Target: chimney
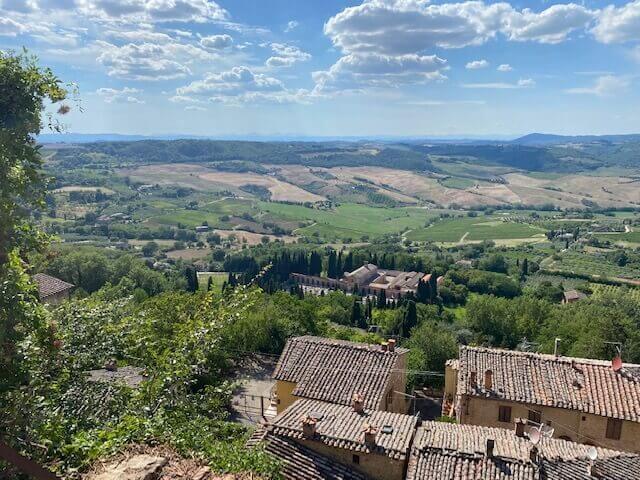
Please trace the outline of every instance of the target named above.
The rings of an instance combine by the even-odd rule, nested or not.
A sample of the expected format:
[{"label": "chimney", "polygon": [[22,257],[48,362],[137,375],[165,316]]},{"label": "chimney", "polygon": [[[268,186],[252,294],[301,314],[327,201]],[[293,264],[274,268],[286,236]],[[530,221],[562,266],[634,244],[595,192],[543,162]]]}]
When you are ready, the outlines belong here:
[{"label": "chimney", "polygon": [[495,444],[495,440],[491,438],[486,438],[486,443],[485,454],[487,458],[492,458],[493,456],[494,448]]},{"label": "chimney", "polygon": [[484,387],[487,391],[492,389],[492,371],[489,369],[487,369],[484,374]]},{"label": "chimney", "polygon": [[472,371],[470,373],[470,388],[475,389],[477,382],[477,373],[478,372]]},{"label": "chimney", "polygon": [[316,430],[317,421],[313,418],[308,415],[302,418],[303,437],[307,438],[312,438],[315,436]]},{"label": "chimney", "polygon": [[538,464],[539,460],[538,448],[534,445],[530,447],[529,457],[530,461],[536,465]]},{"label": "chimney", "polygon": [[518,437],[524,437],[525,435],[525,430],[526,420],[521,418],[516,418],[515,421],[515,435]]},{"label": "chimney", "polygon": [[360,414],[364,412],[364,395],[356,392],[352,396],[352,405],[353,409],[355,412]]},{"label": "chimney", "polygon": [[365,444],[370,445],[375,445],[376,443],[376,437],[378,429],[374,426],[369,424],[366,424],[363,431],[364,433],[364,438]]},{"label": "chimney", "polygon": [[382,351],[386,352],[388,349],[388,344],[387,342],[383,342],[382,341],[381,346]]},{"label": "chimney", "polygon": [[599,473],[597,468],[595,462],[590,462],[587,467],[587,472],[589,476],[595,478],[600,478]]},{"label": "chimney", "polygon": [[396,340],[394,339],[389,339],[387,343],[388,343],[388,351],[390,352],[394,352],[396,343]]}]

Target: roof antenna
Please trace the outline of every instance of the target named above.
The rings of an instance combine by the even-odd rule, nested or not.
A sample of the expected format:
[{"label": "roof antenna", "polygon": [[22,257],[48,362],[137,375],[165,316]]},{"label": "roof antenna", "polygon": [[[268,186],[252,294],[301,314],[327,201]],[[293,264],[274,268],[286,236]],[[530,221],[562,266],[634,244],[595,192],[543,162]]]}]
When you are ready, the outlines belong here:
[{"label": "roof antenna", "polygon": [[559,351],[559,343],[563,340],[559,337],[556,337],[554,343],[554,356],[559,356],[558,349]]},{"label": "roof antenna", "polygon": [[587,456],[589,460],[588,471],[589,476],[594,477],[598,475],[596,468],[596,462],[598,455],[597,449],[592,445],[587,451]]}]

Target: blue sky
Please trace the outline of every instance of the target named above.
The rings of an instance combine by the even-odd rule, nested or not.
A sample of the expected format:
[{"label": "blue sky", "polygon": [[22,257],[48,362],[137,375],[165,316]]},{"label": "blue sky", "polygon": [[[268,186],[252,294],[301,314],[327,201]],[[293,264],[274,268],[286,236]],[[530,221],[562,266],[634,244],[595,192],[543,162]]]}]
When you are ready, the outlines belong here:
[{"label": "blue sky", "polygon": [[424,0],[378,0],[346,2],[331,0],[0,0],[0,50],[28,48],[63,79],[78,83],[82,106],[67,117],[70,132],[141,134],[365,136],[387,135],[404,136],[516,135],[535,131],[568,134],[640,132],[640,0],[624,2],[587,1],[583,3],[517,2],[431,2]]}]

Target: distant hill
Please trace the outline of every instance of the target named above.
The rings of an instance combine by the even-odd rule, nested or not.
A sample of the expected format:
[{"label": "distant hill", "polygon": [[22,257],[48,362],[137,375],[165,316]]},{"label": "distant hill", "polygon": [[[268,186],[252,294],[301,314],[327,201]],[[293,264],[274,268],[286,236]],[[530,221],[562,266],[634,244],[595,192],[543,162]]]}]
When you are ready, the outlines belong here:
[{"label": "distant hill", "polygon": [[640,142],[640,134],[614,135],[591,135],[569,136],[537,133],[533,133],[513,140],[509,143],[518,145],[539,146],[547,146],[565,144],[606,143],[606,144],[617,143]]}]

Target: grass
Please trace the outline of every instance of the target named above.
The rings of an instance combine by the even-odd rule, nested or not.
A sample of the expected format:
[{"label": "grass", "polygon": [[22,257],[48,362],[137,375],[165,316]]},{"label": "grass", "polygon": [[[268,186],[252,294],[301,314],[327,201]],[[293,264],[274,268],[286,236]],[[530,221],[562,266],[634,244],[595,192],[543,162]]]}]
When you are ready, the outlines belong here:
[{"label": "grass", "polygon": [[456,177],[449,177],[439,182],[445,187],[459,189],[463,190],[474,186],[477,182],[468,178]]},{"label": "grass", "polygon": [[222,291],[222,286],[224,282],[228,279],[228,272],[197,272],[198,280],[198,285],[201,290],[206,290],[208,283],[209,278],[212,278],[212,288],[214,292],[219,293]]},{"label": "grass", "polygon": [[543,229],[525,223],[507,222],[501,220],[497,217],[466,217],[440,221],[429,227],[413,231],[406,236],[409,240],[443,242],[459,242],[462,238],[466,241],[529,239],[544,233]]},{"label": "grass", "polygon": [[640,231],[632,231],[634,232],[623,233],[601,234],[594,235],[600,240],[604,241],[619,242],[640,243]]},{"label": "grass", "polygon": [[562,253],[560,260],[556,260],[544,266],[548,270],[556,270],[570,272],[585,275],[593,275],[608,278],[613,278],[618,277],[623,278],[636,279],[640,278],[640,269],[629,266],[621,267],[610,261],[602,254],[587,254],[573,250]]},{"label": "grass", "polygon": [[622,293],[628,298],[640,304],[640,288],[631,288],[615,286],[611,285],[595,284],[590,284],[590,287],[593,292],[593,296],[597,298],[611,294],[617,294]]}]

